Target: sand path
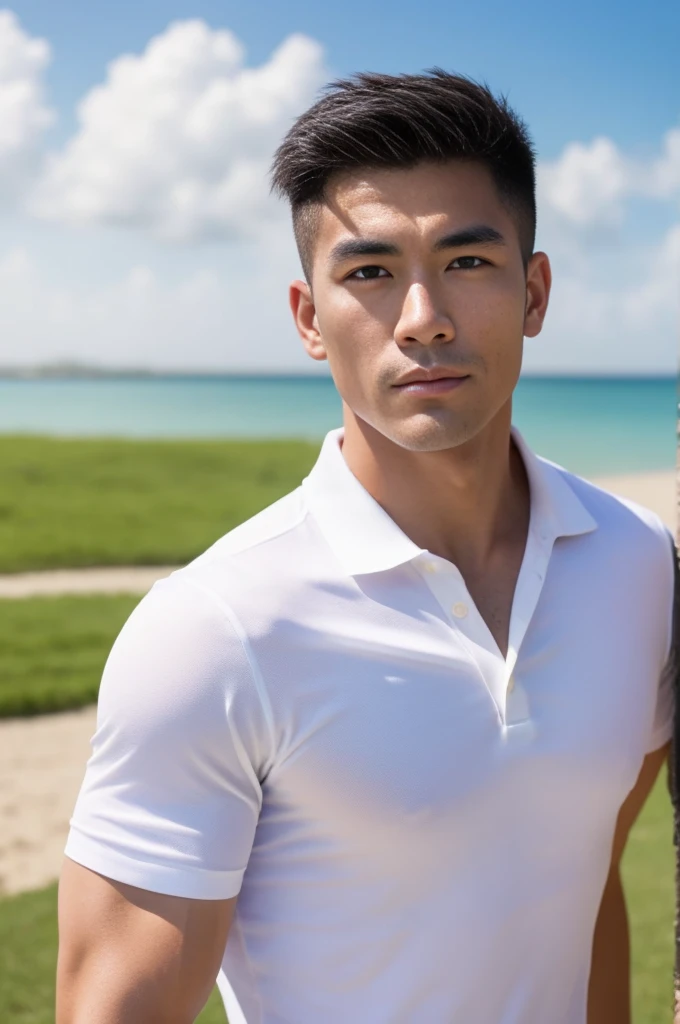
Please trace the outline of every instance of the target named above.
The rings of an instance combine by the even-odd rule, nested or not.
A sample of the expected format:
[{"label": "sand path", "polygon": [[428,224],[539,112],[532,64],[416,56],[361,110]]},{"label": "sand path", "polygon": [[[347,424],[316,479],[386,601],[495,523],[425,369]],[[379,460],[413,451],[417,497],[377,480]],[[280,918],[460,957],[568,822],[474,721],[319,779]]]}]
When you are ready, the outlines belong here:
[{"label": "sand path", "polygon": [[0,896],[42,886],[53,880],[59,872],[68,828],[68,823],[81,782],[95,723],[95,707],[32,718],[0,721]]},{"label": "sand path", "polygon": [[101,593],[112,594],[137,593],[142,594],[149,590],[155,581],[169,575],[175,567],[122,567],[88,568],[21,573],[10,575],[0,575],[0,598],[16,598],[70,594]]},{"label": "sand path", "polygon": [[[95,709],[91,707],[78,711],[26,719],[0,721],[0,895],[38,887],[54,879],[59,872],[70,817],[81,781],[95,723]],[[0,598],[23,597],[40,594],[111,592],[145,593],[156,579],[169,575],[171,567],[74,570],[0,577]],[[619,494],[656,510],[671,529],[675,530],[675,482],[673,473],[662,472],[631,476],[610,477],[596,482]]]}]

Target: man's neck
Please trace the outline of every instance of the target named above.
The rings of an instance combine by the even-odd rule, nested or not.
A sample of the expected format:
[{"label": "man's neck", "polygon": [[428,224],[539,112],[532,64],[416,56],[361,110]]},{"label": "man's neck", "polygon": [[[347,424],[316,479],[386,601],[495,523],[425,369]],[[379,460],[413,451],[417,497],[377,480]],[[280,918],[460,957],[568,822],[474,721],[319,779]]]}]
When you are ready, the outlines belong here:
[{"label": "man's neck", "polygon": [[511,408],[509,402],[482,432],[471,440],[457,447],[435,452],[414,452],[400,447],[360,419],[345,407],[343,455],[350,469],[366,489],[405,533],[419,546],[456,564],[464,576],[476,576],[492,566],[503,550],[524,547],[528,528],[530,502],[528,481],[521,456],[510,438]]}]

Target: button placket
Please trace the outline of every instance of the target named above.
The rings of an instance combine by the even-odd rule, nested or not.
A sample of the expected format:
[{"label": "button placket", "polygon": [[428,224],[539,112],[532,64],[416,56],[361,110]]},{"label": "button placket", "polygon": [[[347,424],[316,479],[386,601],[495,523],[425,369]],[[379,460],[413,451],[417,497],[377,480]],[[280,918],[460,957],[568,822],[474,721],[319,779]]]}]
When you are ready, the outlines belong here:
[{"label": "button placket", "polygon": [[491,640],[491,636],[468,591],[461,573],[454,564],[441,559],[430,557],[417,563],[423,579],[445,613],[450,624],[489,653],[496,653],[496,649]]},{"label": "button placket", "polygon": [[518,579],[512,609],[506,666],[505,723],[507,727],[524,728],[530,723],[531,717],[528,695],[516,673],[517,662],[522,643],[535,613],[545,580],[554,540],[553,536],[544,528],[538,529],[530,529],[527,541],[527,548]]},{"label": "button placket", "polygon": [[512,607],[506,667],[508,681],[512,677],[524,637],[535,612],[545,580],[554,538],[544,529],[538,530],[534,528],[529,531],[527,547],[518,578]]},{"label": "button placket", "polygon": [[477,644],[488,650],[488,644],[486,638],[486,626],[479,614],[460,574],[454,569],[453,573],[443,574],[435,579],[432,588],[451,625]]},{"label": "button placket", "polygon": [[505,694],[507,682],[504,663],[489,631],[470,596],[462,576],[455,565],[444,560],[436,561],[430,558],[421,560],[417,564],[421,577],[441,608],[451,629],[457,634],[461,643],[476,667],[481,681],[495,705],[501,721],[504,721],[505,707]]}]

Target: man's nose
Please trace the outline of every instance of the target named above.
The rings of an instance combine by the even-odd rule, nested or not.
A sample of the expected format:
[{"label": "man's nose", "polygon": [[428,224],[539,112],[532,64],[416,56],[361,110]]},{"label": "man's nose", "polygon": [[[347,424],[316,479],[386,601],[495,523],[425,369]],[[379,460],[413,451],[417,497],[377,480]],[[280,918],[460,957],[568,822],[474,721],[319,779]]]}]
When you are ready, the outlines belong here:
[{"label": "man's nose", "polygon": [[426,285],[421,282],[414,282],[407,291],[399,320],[395,329],[395,339],[399,345],[416,342],[423,345],[453,341],[455,334],[454,326],[450,317],[442,308],[436,297]]}]

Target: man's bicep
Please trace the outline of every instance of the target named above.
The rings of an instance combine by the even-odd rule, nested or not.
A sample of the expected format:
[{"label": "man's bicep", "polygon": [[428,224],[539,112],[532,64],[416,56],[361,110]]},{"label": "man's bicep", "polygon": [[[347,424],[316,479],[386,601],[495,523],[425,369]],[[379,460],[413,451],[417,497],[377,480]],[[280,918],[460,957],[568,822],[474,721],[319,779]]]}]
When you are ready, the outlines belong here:
[{"label": "man's bicep", "polygon": [[636,782],[623,804],[618,815],[612,851],[612,868],[618,868],[630,832],[652,789],[661,770],[668,759],[670,744],[666,744],[646,755]]},{"label": "man's bicep", "polygon": [[108,879],[66,858],[59,887],[59,954],[57,978],[57,1024],[71,1024],[99,1020],[129,1024],[153,1021],[181,1024],[192,1022],[205,1004],[217,976],[237,898],[222,900],[200,900],[159,894]]}]

